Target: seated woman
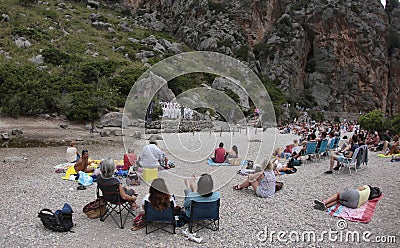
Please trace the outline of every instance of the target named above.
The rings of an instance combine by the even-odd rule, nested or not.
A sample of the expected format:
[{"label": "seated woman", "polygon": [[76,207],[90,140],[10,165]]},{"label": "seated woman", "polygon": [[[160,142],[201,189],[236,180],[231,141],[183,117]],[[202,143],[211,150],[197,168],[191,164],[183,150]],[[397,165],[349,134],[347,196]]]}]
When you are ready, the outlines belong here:
[{"label": "seated woman", "polygon": [[[393,143],[389,143],[385,146],[389,148],[389,151],[384,155],[391,155],[400,154],[400,145],[399,136],[397,135],[396,134],[393,138]],[[385,145],[386,143],[388,141],[385,141]],[[383,150],[386,151],[387,148]]]},{"label": "seated woman", "polygon": [[116,167],[114,163],[114,159],[108,158],[101,161],[99,166],[100,168],[100,174],[97,178],[97,183],[100,185],[104,184],[105,185],[111,185],[115,183],[119,185],[119,189],[120,195],[122,199],[131,203],[131,208],[135,208],[137,207],[135,202],[137,194],[136,193],[133,189],[125,187],[122,186],[122,183],[119,178],[113,176],[116,169]]},{"label": "seated woman", "polygon": [[147,201],[151,203],[152,208],[158,211],[167,210],[170,206],[170,202],[173,202],[175,208],[176,204],[174,197],[170,194],[168,190],[165,182],[163,178],[157,178],[153,180],[149,189],[149,193],[144,197],[142,201],[142,206],[144,210],[145,201]]},{"label": "seated woman", "polygon": [[233,145],[231,149],[226,152],[225,163],[229,163],[229,159],[232,158],[238,158],[238,149],[236,145]]},{"label": "seated woman", "polygon": [[247,187],[252,186],[257,196],[265,198],[271,198],[275,195],[276,178],[274,172],[277,165],[268,160],[264,160],[262,164],[264,171],[259,172],[254,174],[250,174],[246,180],[242,183],[233,187],[234,190],[240,190],[244,188],[249,188]]},{"label": "seated woman", "polygon": [[365,203],[369,200],[379,197],[382,193],[378,187],[372,187],[368,185],[358,187],[357,189],[346,189],[336,193],[330,197],[326,200],[314,200],[315,205],[314,208],[325,211],[324,210],[335,205],[339,203],[349,208],[355,209],[359,207]]},{"label": "seated woman", "polygon": [[125,153],[123,158],[124,162],[124,165],[122,169],[123,170],[130,170],[128,169],[132,166],[136,166],[136,163],[137,157],[134,151],[134,149],[130,148],[129,148],[126,154]]},{"label": "seated woman", "polygon": [[78,152],[76,147],[76,143],[73,141],[71,141],[70,146],[67,148],[66,153],[66,158],[68,163],[75,163],[80,157],[79,153]]},{"label": "seated woman", "polygon": [[185,179],[185,183],[187,188],[184,191],[186,197],[184,201],[185,215],[190,218],[190,207],[192,201],[201,202],[212,202],[220,199],[220,192],[213,192],[213,180],[210,174],[202,174],[199,179],[196,186],[195,182],[195,178],[194,174],[190,180]]}]

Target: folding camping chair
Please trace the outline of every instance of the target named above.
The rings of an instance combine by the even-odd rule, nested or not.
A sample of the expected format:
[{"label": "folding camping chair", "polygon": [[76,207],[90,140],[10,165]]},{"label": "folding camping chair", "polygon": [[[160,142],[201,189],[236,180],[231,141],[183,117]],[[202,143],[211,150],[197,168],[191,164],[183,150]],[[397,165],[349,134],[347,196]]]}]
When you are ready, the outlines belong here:
[{"label": "folding camping chair", "polygon": [[[115,223],[123,230],[125,224],[127,220],[130,215],[135,217],[134,211],[131,207],[131,203],[122,199],[120,195],[119,184],[117,183],[108,184],[98,179],[97,188],[97,197],[102,199],[107,202],[105,214],[100,211],[100,221],[104,221],[108,216],[111,216]],[[126,210],[126,214],[122,213]],[[102,195],[99,195],[101,191]]]},{"label": "folding camping chair", "polygon": [[201,229],[206,228],[210,229],[214,231],[219,231],[219,215],[220,199],[212,202],[203,202],[191,201],[190,213],[189,224],[189,232],[193,234],[193,229],[196,224],[199,228],[194,231],[196,232]]},{"label": "folding camping chair", "polygon": [[[176,221],[175,222],[174,211],[174,204],[171,200],[169,208],[165,210],[156,210],[152,207],[150,202],[146,201],[145,202],[145,208],[146,230],[146,234],[152,233],[153,232],[157,230],[162,230],[166,232],[168,232],[172,234],[175,234]],[[169,225],[172,225],[172,231],[171,231],[165,228]],[[155,228],[151,232],[149,226],[151,226]]]}]

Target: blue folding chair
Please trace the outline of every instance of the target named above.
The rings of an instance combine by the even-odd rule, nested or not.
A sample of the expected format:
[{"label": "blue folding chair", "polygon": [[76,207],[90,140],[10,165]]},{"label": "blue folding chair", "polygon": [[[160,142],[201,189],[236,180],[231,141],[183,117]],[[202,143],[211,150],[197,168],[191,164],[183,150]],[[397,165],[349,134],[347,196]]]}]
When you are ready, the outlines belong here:
[{"label": "blue folding chair", "polygon": [[360,166],[362,162],[361,160],[363,155],[363,153],[364,151],[362,147],[358,147],[354,152],[351,158],[344,158],[342,162],[340,162],[340,163],[342,167],[348,167],[350,175],[351,173],[351,167],[353,166],[355,173]]},{"label": "blue folding chair", "polygon": [[[145,202],[145,208],[146,230],[146,234],[152,233],[153,232],[157,230],[162,230],[169,233],[174,234],[175,234],[176,223],[174,213],[174,203],[171,201],[169,208],[165,210],[157,210],[153,209],[150,202],[146,201]],[[171,231],[165,228],[170,225],[172,226],[172,231]],[[150,228],[151,225],[154,229],[150,231],[149,232]]]},{"label": "blue folding chair", "polygon": [[[307,142],[306,147],[305,156],[309,155],[310,158],[315,155],[316,155],[317,142],[315,141],[311,141],[313,142]],[[307,164],[307,160],[306,158],[306,162]]]},{"label": "blue folding chair", "polygon": [[322,158],[320,157],[327,152],[328,139],[327,141],[327,139],[323,139],[321,142],[320,147],[318,151],[318,158]]},{"label": "blue folding chair", "polygon": [[204,228],[207,228],[214,231],[219,231],[219,215],[220,199],[217,200],[212,202],[203,202],[191,201],[190,215],[189,222],[189,232],[193,234],[193,229],[195,224],[199,227],[194,231],[196,232]]}]

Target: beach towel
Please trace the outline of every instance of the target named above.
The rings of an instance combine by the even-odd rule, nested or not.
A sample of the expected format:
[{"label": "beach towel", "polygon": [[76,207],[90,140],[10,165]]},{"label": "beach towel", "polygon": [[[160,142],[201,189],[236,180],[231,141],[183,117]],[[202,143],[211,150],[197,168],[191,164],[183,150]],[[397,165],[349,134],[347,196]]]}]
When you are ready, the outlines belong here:
[{"label": "beach towel", "polygon": [[339,203],[331,207],[326,210],[327,213],[332,216],[341,218],[354,222],[358,222],[367,223],[371,221],[375,211],[377,203],[383,196],[383,193],[381,196],[374,199],[370,200],[356,209],[352,209],[344,206]]},{"label": "beach towel", "polygon": [[385,158],[392,158],[392,156],[396,156],[394,157],[399,156],[400,156],[400,154],[388,155],[382,154],[378,154],[378,157]]},{"label": "beach towel", "polygon": [[[210,159],[207,160],[208,165],[213,166],[232,166],[228,163],[216,163]],[[240,164],[240,166],[247,164],[247,161],[246,160],[242,160]]]}]

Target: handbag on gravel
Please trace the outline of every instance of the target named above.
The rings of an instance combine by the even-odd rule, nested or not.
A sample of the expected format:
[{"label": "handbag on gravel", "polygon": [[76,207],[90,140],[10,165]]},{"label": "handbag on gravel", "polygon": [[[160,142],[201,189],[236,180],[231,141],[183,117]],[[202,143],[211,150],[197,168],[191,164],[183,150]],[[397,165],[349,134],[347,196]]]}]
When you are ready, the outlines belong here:
[{"label": "handbag on gravel", "polygon": [[93,219],[98,218],[106,213],[106,202],[100,198],[95,199],[97,200],[91,202],[84,206],[83,211],[87,216],[89,218]]}]

